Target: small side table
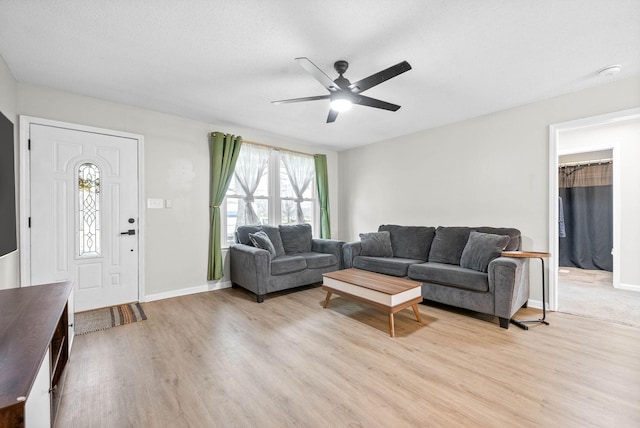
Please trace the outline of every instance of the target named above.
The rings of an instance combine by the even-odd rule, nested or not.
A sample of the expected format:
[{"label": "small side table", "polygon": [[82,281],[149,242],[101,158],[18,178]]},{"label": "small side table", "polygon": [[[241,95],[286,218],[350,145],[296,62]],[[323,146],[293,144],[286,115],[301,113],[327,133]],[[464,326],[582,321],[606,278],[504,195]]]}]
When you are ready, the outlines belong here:
[{"label": "small side table", "polygon": [[503,251],[500,256],[518,258],[537,258],[541,261],[542,273],[542,300],[543,318],[536,320],[521,320],[511,319],[510,322],[525,330],[528,330],[526,323],[542,323],[548,325],[550,324],[545,320],[546,316],[546,307],[545,300],[546,302],[545,289],[545,278],[544,259],[550,257],[550,254],[545,252],[521,251]]}]

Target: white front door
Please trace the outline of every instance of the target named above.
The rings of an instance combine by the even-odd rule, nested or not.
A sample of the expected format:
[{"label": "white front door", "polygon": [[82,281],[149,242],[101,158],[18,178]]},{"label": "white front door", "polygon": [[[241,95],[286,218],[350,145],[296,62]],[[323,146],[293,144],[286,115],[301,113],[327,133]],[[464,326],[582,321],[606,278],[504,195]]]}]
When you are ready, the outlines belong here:
[{"label": "white front door", "polygon": [[131,302],[139,300],[138,269],[138,143],[135,139],[33,123],[29,125],[30,147],[30,267],[31,285],[66,280],[74,281],[74,303],[76,312]]}]

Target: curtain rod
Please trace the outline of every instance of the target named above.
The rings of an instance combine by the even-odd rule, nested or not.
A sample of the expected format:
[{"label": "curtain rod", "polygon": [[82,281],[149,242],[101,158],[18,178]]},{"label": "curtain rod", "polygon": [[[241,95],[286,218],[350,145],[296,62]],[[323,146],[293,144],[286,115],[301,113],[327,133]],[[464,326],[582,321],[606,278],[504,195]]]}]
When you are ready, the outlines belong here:
[{"label": "curtain rod", "polygon": [[603,159],[585,161],[582,161],[570,162],[559,164],[559,168],[575,166],[582,166],[612,163],[614,159],[610,158],[607,158]]},{"label": "curtain rod", "polygon": [[253,142],[251,141],[243,140],[243,143],[269,148],[275,150],[289,152],[298,154],[308,156],[314,157],[314,154],[311,154],[307,153],[284,148],[276,146],[273,146],[265,144]]}]

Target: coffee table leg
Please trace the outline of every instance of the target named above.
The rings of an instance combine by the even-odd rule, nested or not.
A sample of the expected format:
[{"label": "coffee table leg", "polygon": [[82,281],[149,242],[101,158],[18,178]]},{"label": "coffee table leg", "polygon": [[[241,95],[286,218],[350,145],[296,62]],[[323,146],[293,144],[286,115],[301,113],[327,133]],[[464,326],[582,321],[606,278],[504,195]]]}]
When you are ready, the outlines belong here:
[{"label": "coffee table leg", "polygon": [[394,315],[393,313],[389,313],[389,323],[390,335],[391,337],[395,337],[394,320]]},{"label": "coffee table leg", "polygon": [[422,321],[420,313],[416,304],[415,304],[413,305],[412,306],[413,310],[418,322],[421,324],[422,324]]},{"label": "coffee table leg", "polygon": [[327,293],[323,306],[323,308],[326,308],[328,305],[330,298],[332,294],[330,291],[327,291]]}]

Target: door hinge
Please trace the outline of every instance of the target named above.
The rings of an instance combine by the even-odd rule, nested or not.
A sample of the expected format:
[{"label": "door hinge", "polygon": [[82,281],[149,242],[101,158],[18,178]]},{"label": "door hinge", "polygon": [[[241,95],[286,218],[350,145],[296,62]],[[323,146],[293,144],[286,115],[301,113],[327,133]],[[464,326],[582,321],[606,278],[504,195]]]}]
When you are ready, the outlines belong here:
[{"label": "door hinge", "polygon": [[31,150],[31,141],[32,140],[28,139],[28,150]]},{"label": "door hinge", "polygon": [[31,228],[31,217],[28,217],[28,228]]}]

